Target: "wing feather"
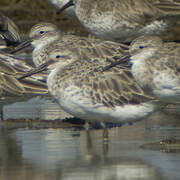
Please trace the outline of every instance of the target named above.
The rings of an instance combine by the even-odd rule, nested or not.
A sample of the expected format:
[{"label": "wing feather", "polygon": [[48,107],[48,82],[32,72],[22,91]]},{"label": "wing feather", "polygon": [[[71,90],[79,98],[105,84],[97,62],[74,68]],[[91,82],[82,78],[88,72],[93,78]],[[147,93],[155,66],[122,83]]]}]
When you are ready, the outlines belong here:
[{"label": "wing feather", "polygon": [[155,99],[149,95],[145,94],[145,93],[135,81],[132,76],[130,70],[125,70],[123,69],[118,72],[113,72],[112,68],[111,71],[104,72],[98,75],[92,74],[90,78],[89,76],[90,81],[87,81],[86,76],[81,83],[82,90],[88,92],[87,96],[90,96],[93,100],[94,103],[102,103],[107,106],[114,107],[117,105],[132,104],[138,104],[140,103],[150,101]]}]

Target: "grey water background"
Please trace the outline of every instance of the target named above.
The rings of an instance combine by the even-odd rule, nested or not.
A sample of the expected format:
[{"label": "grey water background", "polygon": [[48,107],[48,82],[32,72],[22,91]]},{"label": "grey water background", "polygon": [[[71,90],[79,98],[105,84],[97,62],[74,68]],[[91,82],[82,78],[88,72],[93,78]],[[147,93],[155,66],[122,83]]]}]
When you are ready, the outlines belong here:
[{"label": "grey water background", "polygon": [[9,105],[3,107],[3,116],[4,120],[13,119],[29,119],[36,120],[34,119],[47,120],[52,120],[68,118],[72,117],[71,115],[63,111],[59,108],[58,104],[54,102],[52,98],[47,96],[48,97],[42,97],[38,96],[40,97],[35,97],[27,101],[23,102],[19,102]]},{"label": "grey water background", "polygon": [[[11,128],[4,126],[0,126],[0,180],[56,180],[162,180],[180,180],[180,151],[171,152],[160,149],[154,150],[141,148],[142,145],[157,142],[159,142],[164,139],[173,138],[180,139],[179,106],[167,109],[165,112],[157,112],[147,119],[130,125],[126,125],[109,129],[109,140],[107,144],[103,142],[103,130],[79,130],[74,127],[65,128],[61,127],[55,128],[37,128],[35,127]],[[27,110],[24,105],[23,114],[32,113],[33,107],[37,110],[38,105],[37,101],[38,97],[29,102]],[[47,105],[41,105],[39,111],[40,116],[40,109],[48,114]],[[11,107],[7,108],[7,112],[22,106],[16,104]],[[34,101],[37,106],[34,106]],[[180,149],[180,143],[178,149]]]}]

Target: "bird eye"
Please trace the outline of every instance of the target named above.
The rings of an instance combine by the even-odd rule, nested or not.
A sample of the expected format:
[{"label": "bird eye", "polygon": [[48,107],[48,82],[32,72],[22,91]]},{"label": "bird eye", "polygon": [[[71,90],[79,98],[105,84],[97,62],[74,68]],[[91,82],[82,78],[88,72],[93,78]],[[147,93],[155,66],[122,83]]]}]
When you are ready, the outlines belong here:
[{"label": "bird eye", "polygon": [[139,46],[139,49],[143,49],[145,47],[143,46]]},{"label": "bird eye", "polygon": [[56,58],[59,58],[63,56],[57,55]]},{"label": "bird eye", "polygon": [[45,31],[40,31],[40,35],[41,34],[45,33]]}]

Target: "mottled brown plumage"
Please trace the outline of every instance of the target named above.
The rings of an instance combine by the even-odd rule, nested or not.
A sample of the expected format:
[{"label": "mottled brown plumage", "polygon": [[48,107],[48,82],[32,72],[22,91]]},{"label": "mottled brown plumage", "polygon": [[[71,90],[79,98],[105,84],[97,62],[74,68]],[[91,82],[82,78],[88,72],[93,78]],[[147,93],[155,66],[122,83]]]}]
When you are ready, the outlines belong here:
[{"label": "mottled brown plumage", "polygon": [[179,18],[180,12],[180,2],[175,0],[69,0],[73,1],[75,13],[81,24],[85,27],[87,31],[93,34],[99,38],[121,42],[130,42],[135,38],[141,35],[147,34],[148,35],[162,35],[172,27],[176,23]]},{"label": "mottled brown plumage", "polygon": [[[49,47],[48,57],[46,60],[55,61],[49,67],[52,71],[48,77],[48,88],[50,92],[57,100],[62,108],[75,116],[89,121],[93,120],[100,121],[118,122],[119,121],[134,121],[145,117],[159,108],[160,108],[160,105],[156,99],[145,93],[142,89],[135,81],[131,73],[128,62],[123,62],[118,65],[107,70],[103,70],[113,62],[118,61],[126,55],[126,52],[122,53],[113,54],[113,49],[108,56],[101,51],[105,46],[106,42],[102,42],[101,46],[97,46],[92,43],[88,45],[88,47],[81,48],[77,47],[76,49],[72,46],[57,46]],[[127,115],[128,110],[122,111],[117,109],[128,109],[129,105],[131,113]],[[139,106],[143,107],[143,110],[131,109],[134,107],[139,107]],[[116,55],[119,55],[119,58],[112,58]],[[99,51],[98,56],[94,51]],[[103,108],[100,111],[99,108]],[[111,112],[107,114],[109,110]]]},{"label": "mottled brown plumage", "polygon": [[154,96],[164,101],[173,102],[180,100],[180,44],[172,42],[168,43],[163,42],[159,37],[155,36],[142,36],[133,41],[131,45],[130,50],[132,66],[132,72],[134,76],[137,81],[143,88]]},{"label": "mottled brown plumage", "polygon": [[[97,59],[96,60],[87,58],[87,57],[83,56],[82,59],[79,59],[73,63],[64,68],[63,70],[56,74],[56,83],[57,87],[62,88],[66,88],[69,84],[73,84],[78,87],[83,91],[83,94],[91,99],[93,104],[100,103],[104,104],[104,105],[112,108],[118,105],[134,104],[138,104],[140,103],[149,101],[155,99],[143,92],[143,91],[137,83],[135,83],[130,70],[127,64],[122,64],[112,68],[106,71],[103,71],[103,67],[106,67],[106,62],[105,64],[101,64],[101,60]],[[110,65],[108,61],[107,65]],[[61,52],[63,54],[62,49]]]}]

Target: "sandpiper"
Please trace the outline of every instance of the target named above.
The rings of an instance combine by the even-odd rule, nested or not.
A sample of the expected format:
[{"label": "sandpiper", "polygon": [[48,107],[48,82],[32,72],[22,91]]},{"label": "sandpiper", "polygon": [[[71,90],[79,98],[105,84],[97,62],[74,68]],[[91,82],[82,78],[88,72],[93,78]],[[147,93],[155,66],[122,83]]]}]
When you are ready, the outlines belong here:
[{"label": "sandpiper", "polygon": [[132,68],[132,73],[134,77],[139,84],[144,90],[149,92],[152,95],[162,101],[171,102],[180,102],[180,44],[173,42],[163,42],[161,38],[156,36],[141,36],[133,41],[131,44],[130,49]]},{"label": "sandpiper", "polygon": [[20,39],[19,30],[18,28],[13,21],[9,18],[0,13],[0,34],[4,39],[9,47],[9,45],[18,45],[16,44],[20,43]]},{"label": "sandpiper", "polygon": [[139,120],[146,117],[156,110],[160,107],[157,101],[152,97],[147,95],[134,80],[131,73],[131,70],[123,64],[112,68],[108,68],[111,64],[108,59],[102,59],[98,56],[89,60],[89,56],[86,56],[86,51],[81,51],[80,55],[78,51],[75,53],[69,50],[58,48],[49,53],[49,59],[56,62],[49,66],[52,71],[48,77],[47,83],[49,92],[53,95],[63,109],[74,116],[90,121],[107,122],[112,122],[116,123],[121,122],[131,122]]},{"label": "sandpiper", "polygon": [[[69,0],[47,0],[48,3],[57,9],[61,9],[68,1]],[[70,16],[73,16],[74,18],[75,14],[74,7],[70,7],[64,11],[64,13]]]},{"label": "sandpiper", "polygon": [[75,13],[81,24],[85,27],[87,31],[93,34],[99,38],[121,42],[130,42],[137,37],[141,35],[162,35],[168,30],[176,23],[179,18],[180,12],[180,2],[173,0],[163,0],[159,1],[155,0],[99,0],[101,1],[93,0],[70,0],[65,6],[61,8],[60,12],[70,6],[74,4]]}]

